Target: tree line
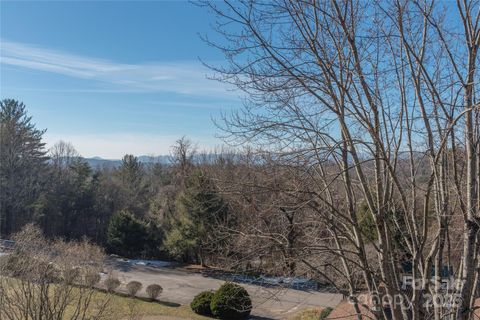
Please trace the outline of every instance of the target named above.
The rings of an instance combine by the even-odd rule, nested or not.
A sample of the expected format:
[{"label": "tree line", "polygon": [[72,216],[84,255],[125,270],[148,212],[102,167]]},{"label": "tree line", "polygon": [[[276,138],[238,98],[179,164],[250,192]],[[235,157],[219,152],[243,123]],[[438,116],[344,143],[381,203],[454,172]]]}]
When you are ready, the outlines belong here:
[{"label": "tree line", "polygon": [[[225,1],[222,5],[207,1],[202,3],[216,18],[219,43],[210,43],[226,55],[223,66],[211,66],[220,81],[228,82],[246,93],[245,107],[220,121],[227,142],[245,146],[242,150],[199,163],[193,162],[191,144],[181,139],[173,149],[175,161],[169,167],[137,165],[134,157],[126,157],[120,169],[93,171],[87,177],[99,189],[89,227],[98,229],[88,235],[108,245],[120,244],[128,234],[119,230],[133,228],[153,243],[149,235],[159,235],[160,249],[179,259],[216,264],[237,270],[304,276],[328,283],[350,298],[359,320],[367,307],[370,318],[402,320],[444,319],[473,320],[480,291],[480,119],[478,77],[480,37],[480,3],[475,0],[447,2],[407,0],[389,1]],[[12,118],[26,129],[11,129],[17,133],[29,132],[28,136],[9,136],[5,164],[2,157],[2,211],[2,235],[25,222],[52,214],[47,197],[55,188],[43,193],[42,175],[33,172],[53,172],[40,139],[43,131],[35,129],[21,112],[3,114],[3,110],[15,110],[2,104],[2,140]],[[375,298],[367,303],[360,301],[363,293]],[[405,275],[415,280],[416,286],[405,283]],[[129,173],[143,171],[143,180]],[[34,149],[13,146],[19,141]],[[17,150],[25,151],[25,156],[13,156]],[[76,201],[66,201],[65,205],[75,207]],[[79,173],[74,173],[71,182],[78,181]],[[39,205],[40,197],[46,198],[45,204]]]},{"label": "tree line", "polygon": [[78,240],[85,237],[115,253],[130,257],[170,257],[185,261],[201,262],[203,255],[202,249],[203,243],[213,236],[215,223],[227,223],[229,208],[217,191],[211,180],[193,160],[195,149],[192,143],[183,137],[173,149],[171,165],[156,163],[142,163],[134,155],[125,155],[119,168],[102,167],[93,168],[81,157],[72,144],[61,141],[47,150],[42,138],[44,131],[36,128],[23,103],[12,99],[1,100],[0,231],[0,238],[6,238],[19,231],[25,225],[33,222],[41,228],[46,236],[63,238],[67,240]]},{"label": "tree line", "polygon": [[186,262],[217,265],[231,270],[293,276],[302,275],[316,276],[301,263],[301,258],[313,252],[307,248],[310,238],[320,233],[324,225],[315,221],[315,213],[303,203],[305,196],[296,199],[283,188],[298,188],[310,182],[275,156],[246,149],[239,153],[231,150],[202,155],[198,153],[193,143],[185,138],[180,138],[172,148],[170,164],[155,162],[142,163],[133,155],[125,155],[118,167],[105,166],[92,168],[69,142],[60,141],[47,150],[41,138],[45,131],[36,128],[23,103],[10,99],[1,100],[1,160],[0,216],[1,238],[8,238],[30,222],[38,225],[47,237],[81,241],[84,237],[105,248],[109,252],[132,258],[166,258]]}]

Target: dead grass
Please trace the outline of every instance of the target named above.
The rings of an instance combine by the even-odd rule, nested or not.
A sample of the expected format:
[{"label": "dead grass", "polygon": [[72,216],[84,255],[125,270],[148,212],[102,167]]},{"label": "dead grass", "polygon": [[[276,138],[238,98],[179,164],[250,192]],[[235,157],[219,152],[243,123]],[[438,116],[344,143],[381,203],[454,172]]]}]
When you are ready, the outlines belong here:
[{"label": "dead grass", "polygon": [[[92,296],[92,312],[94,313],[93,309],[101,305],[107,305],[103,319],[114,320],[178,320],[182,319],[201,320],[207,320],[211,318],[198,315],[193,312],[188,305],[181,305],[173,303],[158,301],[151,302],[144,299],[132,298],[114,294],[108,294],[99,290],[94,290],[96,291]],[[66,310],[63,319],[71,319],[75,311],[75,305],[70,305]],[[9,285],[18,285],[17,280],[9,278]],[[71,297],[75,299],[75,291]],[[6,278],[2,278],[1,280],[5,281]],[[108,299],[109,303],[105,303]],[[2,318],[0,311],[0,319]]]},{"label": "dead grass", "polygon": [[288,320],[318,320],[322,310],[321,308],[316,308],[314,309],[308,309],[301,311],[295,315],[291,318]]},{"label": "dead grass", "polygon": [[139,314],[139,319],[144,318],[153,319],[157,316],[162,320],[161,316],[183,319],[196,319],[200,320],[211,319],[206,317],[195,314],[188,305],[181,305],[179,306],[165,302],[148,302],[136,299],[118,296],[112,296],[112,301],[111,306],[114,311],[114,319],[128,319],[132,303],[135,303],[135,307]]}]

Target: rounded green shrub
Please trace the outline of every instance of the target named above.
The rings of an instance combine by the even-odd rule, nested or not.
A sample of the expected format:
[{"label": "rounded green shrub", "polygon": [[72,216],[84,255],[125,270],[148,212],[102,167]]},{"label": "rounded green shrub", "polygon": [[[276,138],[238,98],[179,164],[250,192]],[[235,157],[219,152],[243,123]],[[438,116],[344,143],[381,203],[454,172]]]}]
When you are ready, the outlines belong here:
[{"label": "rounded green shrub", "polygon": [[214,295],[214,291],[204,291],[195,296],[190,305],[191,309],[196,313],[201,315],[210,316],[212,315],[212,312],[210,306],[212,300]]},{"label": "rounded green shrub", "polygon": [[227,282],[220,287],[215,293],[212,299],[210,307],[213,315],[221,319],[230,320],[240,320],[247,319],[250,314],[252,307],[252,303],[248,293],[243,287],[233,283]]}]

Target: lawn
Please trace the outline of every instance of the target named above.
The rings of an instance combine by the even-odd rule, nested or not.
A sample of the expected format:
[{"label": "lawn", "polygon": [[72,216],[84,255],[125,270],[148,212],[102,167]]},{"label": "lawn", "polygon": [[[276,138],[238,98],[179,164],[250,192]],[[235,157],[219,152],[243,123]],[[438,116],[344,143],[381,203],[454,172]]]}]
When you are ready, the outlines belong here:
[{"label": "lawn", "polygon": [[307,309],[300,312],[293,316],[294,317],[289,318],[289,320],[314,320],[323,319],[328,315],[321,311],[325,310],[321,308],[317,308],[315,309]]},{"label": "lawn", "polygon": [[[155,319],[158,315],[158,319],[164,319],[159,316],[166,316],[181,319],[199,319],[197,320],[212,319],[195,314],[188,305],[181,305],[164,302],[149,302],[141,300],[118,296],[112,296],[112,303],[111,307],[114,311],[113,319],[129,319],[132,309],[132,305],[136,312],[135,312],[138,317],[135,319],[140,319],[144,317],[150,320]],[[103,298],[99,296],[99,300]]]},{"label": "lawn", "polygon": [[[182,319],[203,320],[212,319],[210,318],[198,315],[191,310],[189,305],[182,305],[168,302],[158,301],[152,302],[141,299],[127,297],[115,294],[108,294],[96,289],[92,296],[92,301],[89,310],[96,314],[97,307],[104,304],[108,300],[109,300],[105,314],[105,320],[162,320],[178,320]],[[21,282],[15,279],[0,276],[0,289],[5,289],[5,293],[15,289],[15,293],[20,293],[20,297],[24,302],[29,293],[20,289]],[[62,319],[71,319],[75,311],[75,304],[69,304]],[[74,302],[80,291],[76,287],[69,297]],[[38,288],[34,284],[35,290],[33,301],[38,297]],[[59,288],[51,285],[50,289],[53,298],[54,290]],[[2,317],[2,310],[0,305],[0,320]]]}]

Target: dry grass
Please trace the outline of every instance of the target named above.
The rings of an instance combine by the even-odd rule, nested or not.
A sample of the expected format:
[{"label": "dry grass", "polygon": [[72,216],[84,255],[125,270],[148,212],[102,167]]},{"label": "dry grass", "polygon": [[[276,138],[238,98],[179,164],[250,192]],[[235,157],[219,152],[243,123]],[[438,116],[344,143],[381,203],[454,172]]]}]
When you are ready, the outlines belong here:
[{"label": "dry grass", "polygon": [[308,309],[301,311],[295,315],[291,318],[288,320],[318,320],[322,309],[318,308],[314,308],[316,309]]},{"label": "dry grass", "polygon": [[[92,313],[95,314],[94,309],[96,306],[106,304],[105,316],[101,319],[116,320],[137,320],[176,319],[206,320],[211,318],[198,315],[193,312],[188,305],[182,305],[166,302],[159,301],[151,302],[136,298],[126,297],[114,294],[110,294],[100,291],[96,291],[92,296],[93,300],[91,304],[92,308]],[[71,304],[66,310],[63,319],[71,319],[76,305]],[[20,283],[15,279],[0,277],[4,284],[8,281],[9,286],[16,285]],[[72,298],[76,297],[76,288],[72,294]],[[2,318],[0,311],[0,319]]]},{"label": "dry grass", "polygon": [[[103,269],[105,258],[103,251],[98,247],[87,242],[65,242],[61,240],[47,240],[36,226],[29,225],[13,237],[16,243],[15,250],[9,255],[0,258],[0,319],[12,320],[38,318],[54,320],[86,320],[90,319],[105,320],[196,319],[200,320],[209,318],[197,315],[187,306],[165,302],[153,301],[110,293],[98,288],[99,272]],[[112,286],[109,291],[113,292],[117,286]],[[113,276],[109,275],[110,280],[116,280]]]},{"label": "dry grass", "polygon": [[161,316],[172,317],[182,319],[196,319],[200,320],[211,319],[206,317],[195,314],[188,305],[177,305],[164,302],[148,302],[137,299],[127,298],[129,297],[112,296],[112,302],[111,306],[114,312],[113,319],[128,319],[130,314],[132,303],[135,303],[135,307],[138,312],[139,319],[145,317],[149,319],[154,319],[154,316],[159,316],[159,320]]}]

